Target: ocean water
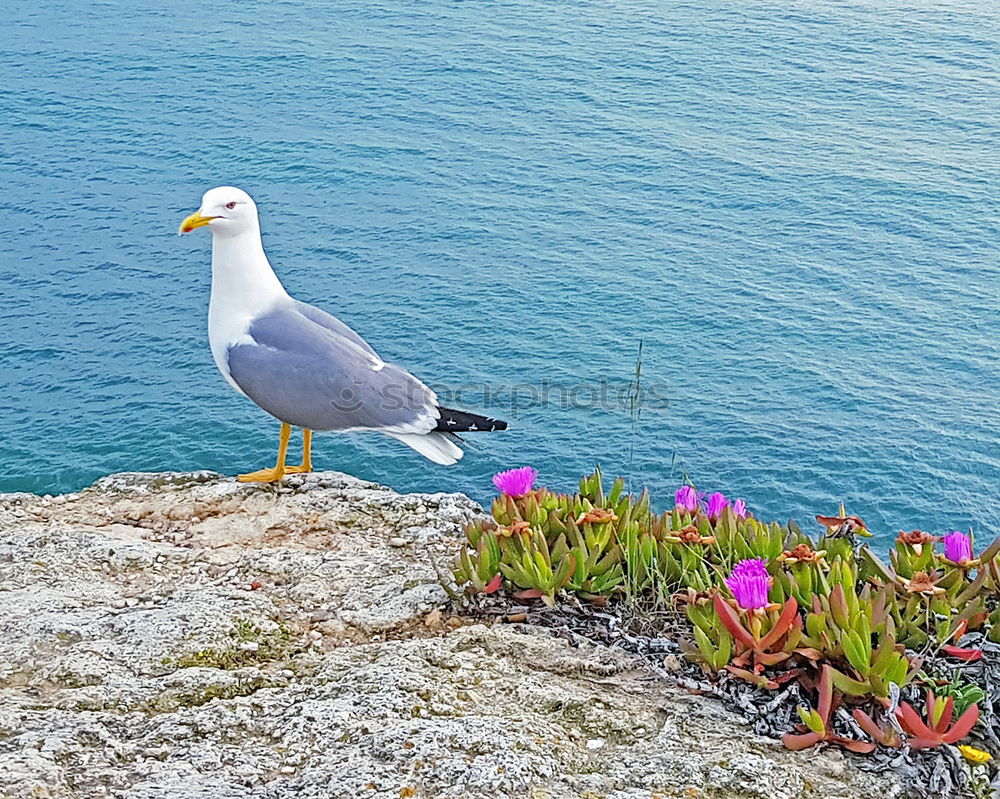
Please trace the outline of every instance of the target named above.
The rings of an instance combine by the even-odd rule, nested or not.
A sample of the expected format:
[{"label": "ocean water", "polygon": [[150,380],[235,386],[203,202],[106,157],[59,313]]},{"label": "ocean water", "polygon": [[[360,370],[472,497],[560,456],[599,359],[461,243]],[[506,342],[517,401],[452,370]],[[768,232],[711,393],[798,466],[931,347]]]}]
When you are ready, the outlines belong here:
[{"label": "ocean water", "polygon": [[[479,437],[457,467],[438,468],[396,442],[373,435],[319,437],[316,463],[407,490],[458,490],[488,500],[494,470],[532,463],[549,486],[568,488],[596,463],[650,489],[663,505],[682,478],[741,497],[762,517],[808,521],[844,501],[887,541],[898,528],[968,528],[990,538],[1000,530],[1000,6],[979,2],[550,2],[546,1],[135,2],[0,2],[5,23],[0,42],[0,316],[0,490],[66,491],[118,470],[213,469],[232,474],[272,463],[278,424],[223,383],[208,351],[209,235],[175,236],[176,227],[212,185],[236,184],[258,199],[268,254],[292,294],[330,310],[460,405],[511,419],[509,433]],[[641,414],[627,402],[641,340]]]}]

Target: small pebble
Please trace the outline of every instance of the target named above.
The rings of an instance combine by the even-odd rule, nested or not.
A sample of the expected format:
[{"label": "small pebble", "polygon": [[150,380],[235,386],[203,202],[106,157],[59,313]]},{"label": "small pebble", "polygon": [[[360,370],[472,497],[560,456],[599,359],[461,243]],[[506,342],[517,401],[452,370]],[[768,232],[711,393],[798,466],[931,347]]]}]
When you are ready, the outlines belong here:
[{"label": "small pebble", "polygon": [[395,547],[401,547],[405,546],[409,543],[407,539],[399,537],[394,537],[389,539],[389,545]]},{"label": "small pebble", "polygon": [[440,609],[435,609],[428,614],[424,619],[424,625],[429,628],[432,628],[438,625],[442,622],[442,613]]}]

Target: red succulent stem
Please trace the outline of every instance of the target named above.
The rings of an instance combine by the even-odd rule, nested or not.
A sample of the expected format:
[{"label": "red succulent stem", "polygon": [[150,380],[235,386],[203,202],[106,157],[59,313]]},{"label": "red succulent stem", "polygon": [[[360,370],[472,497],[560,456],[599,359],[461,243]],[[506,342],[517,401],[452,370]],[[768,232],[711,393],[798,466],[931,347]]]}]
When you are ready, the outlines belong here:
[{"label": "red succulent stem", "polygon": [[973,704],[956,720],[950,731],[944,737],[944,742],[951,744],[957,743],[968,735],[979,720],[979,711],[978,704]]},{"label": "red succulent stem", "polygon": [[976,661],[981,659],[983,653],[982,649],[974,648],[966,648],[950,645],[944,645],[941,650],[948,656],[968,662]]},{"label": "red succulent stem", "polygon": [[756,642],[752,635],[743,626],[736,613],[724,600],[719,594],[716,594],[713,602],[715,610],[721,621],[726,628],[738,642],[750,649],[756,649]]},{"label": "red succulent stem", "polygon": [[947,730],[952,721],[954,708],[954,698],[949,696],[940,715],[940,719],[935,727],[935,732],[943,733]]},{"label": "red succulent stem", "polygon": [[918,739],[933,739],[937,737],[932,729],[928,727],[909,703],[902,702],[896,712],[901,724],[908,733]]},{"label": "red succulent stem", "polygon": [[934,717],[941,700],[928,691],[926,710],[927,720],[931,726],[923,720],[909,703],[902,702],[896,711],[896,715],[905,731],[912,737],[909,742],[912,748],[931,748],[946,744],[954,744],[966,737],[979,720],[979,711],[978,704],[973,704],[952,724],[952,718],[954,701],[951,696],[945,702],[940,719],[935,723]]},{"label": "red succulent stem", "polygon": [[784,635],[789,631],[793,624],[797,613],[798,607],[797,601],[794,597],[790,597],[785,604],[780,616],[769,632],[760,639],[759,646],[760,649],[766,649],[773,645]]},{"label": "red succulent stem", "polygon": [[827,663],[823,667],[819,685],[819,705],[817,710],[825,725],[829,723],[830,714],[832,709],[833,691],[833,678],[832,669]]},{"label": "red succulent stem", "polygon": [[812,746],[824,739],[820,734],[811,731],[804,734],[787,734],[782,737],[782,742],[787,749],[795,751],[803,750]]}]

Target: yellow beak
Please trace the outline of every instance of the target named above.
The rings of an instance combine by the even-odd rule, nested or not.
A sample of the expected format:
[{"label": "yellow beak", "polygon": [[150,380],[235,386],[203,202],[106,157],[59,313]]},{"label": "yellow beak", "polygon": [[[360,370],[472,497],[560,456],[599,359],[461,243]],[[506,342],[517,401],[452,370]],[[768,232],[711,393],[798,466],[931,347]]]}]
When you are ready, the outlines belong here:
[{"label": "yellow beak", "polygon": [[180,225],[178,233],[187,233],[197,228],[208,225],[210,221],[216,218],[212,216],[202,216],[199,212],[195,212],[184,219]]}]

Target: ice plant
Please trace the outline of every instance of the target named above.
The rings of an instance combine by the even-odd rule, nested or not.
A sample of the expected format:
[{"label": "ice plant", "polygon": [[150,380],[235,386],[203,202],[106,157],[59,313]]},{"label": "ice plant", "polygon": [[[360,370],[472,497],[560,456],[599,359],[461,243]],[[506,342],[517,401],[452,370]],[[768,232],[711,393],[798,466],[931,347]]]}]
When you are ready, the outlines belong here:
[{"label": "ice plant", "polygon": [[909,545],[918,557],[922,554],[922,548],[925,544],[929,544],[938,540],[936,537],[923,531],[915,530],[908,532],[900,530],[897,538],[897,542]]},{"label": "ice plant", "polygon": [[855,533],[864,537],[872,537],[864,521],[856,516],[847,516],[842,503],[838,516],[828,516],[816,515],[815,518],[817,522],[827,528],[829,536],[849,536]]},{"label": "ice plant", "polygon": [[[802,635],[802,625],[796,599],[792,596],[782,605],[768,606],[768,611],[757,609],[750,612],[747,626],[720,594],[715,594],[713,602],[713,608],[718,619],[733,640],[737,654],[726,668],[733,674],[772,691],[784,680],[794,678],[801,670],[791,670],[774,679],[763,676],[763,669],[777,664],[791,657]],[[746,665],[751,665],[753,671],[745,669]]]},{"label": "ice plant", "polygon": [[955,744],[967,736],[980,718],[978,704],[973,704],[953,723],[954,697],[948,697],[943,701],[928,690],[926,698],[925,711],[926,723],[908,702],[902,702],[896,710],[896,716],[904,730],[911,736],[909,743],[912,748],[931,748],[946,744]]},{"label": "ice plant", "polygon": [[899,580],[907,592],[911,594],[918,593],[928,596],[935,596],[945,594],[946,590],[937,585],[937,580],[934,575],[922,571],[918,571],[913,574],[912,578],[908,579],[900,577]]},{"label": "ice plant", "polygon": [[700,500],[703,495],[695,491],[693,487],[686,485],[678,489],[675,493],[675,506],[687,512],[693,513],[698,509],[698,505]]},{"label": "ice plant", "polygon": [[597,524],[617,521],[619,517],[611,510],[602,508],[594,508],[590,510],[583,512],[576,518],[575,523],[579,525],[586,523],[593,524]]},{"label": "ice plant", "polygon": [[815,551],[806,543],[796,545],[792,550],[785,550],[778,556],[777,560],[791,565],[797,563],[807,563],[805,564],[819,563],[826,554],[826,550],[821,550]]},{"label": "ice plant", "polygon": [[868,713],[858,707],[851,713],[861,729],[877,743],[887,747],[898,748],[902,745],[902,739],[896,729],[890,724],[882,726],[876,723]]},{"label": "ice plant", "polygon": [[761,558],[742,560],[734,567],[730,576],[723,581],[732,593],[739,607],[745,610],[755,610],[762,609],[768,606],[768,595],[771,583],[771,578],[767,571],[765,561]]},{"label": "ice plant", "polygon": [[696,544],[713,544],[717,541],[715,536],[703,536],[696,525],[690,525],[665,536],[664,540],[673,543]]},{"label": "ice plant", "polygon": [[709,496],[706,505],[706,513],[710,520],[715,520],[720,516],[724,508],[729,505],[727,498],[720,492],[716,492]]},{"label": "ice plant", "polygon": [[495,487],[502,493],[515,498],[521,497],[531,491],[538,476],[537,470],[529,466],[499,472],[492,477]]},{"label": "ice plant", "polygon": [[955,564],[961,566],[968,564],[973,558],[972,545],[970,536],[958,531],[952,531],[945,535],[942,540],[945,548],[945,558]]},{"label": "ice plant", "polygon": [[705,591],[698,591],[690,587],[680,591],[676,592],[672,598],[676,606],[679,607],[685,604],[696,605],[705,605],[711,602],[714,596],[711,592]]},{"label": "ice plant", "polygon": [[[975,648],[963,647],[950,644],[944,644],[941,648],[943,653],[954,658],[968,662],[978,661],[982,658],[983,650],[980,648]],[[953,640],[957,641],[962,638],[968,630],[968,620],[962,619],[950,636]]]},{"label": "ice plant", "polygon": [[829,665],[824,665],[818,687],[818,709],[799,707],[798,713],[803,723],[795,726],[800,734],[787,734],[782,737],[783,744],[790,750],[802,750],[821,742],[834,743],[856,753],[866,754],[875,750],[875,744],[843,737],[833,732],[830,722],[832,712],[835,708],[835,697],[832,672]]},{"label": "ice plant", "polygon": [[501,526],[497,528],[496,533],[498,536],[505,537],[509,537],[513,535],[530,532],[531,528],[531,523],[523,520],[519,520],[507,526]]},{"label": "ice plant", "polygon": [[[962,743],[980,712],[992,720],[980,668],[964,665],[978,660],[989,666],[989,642],[1000,643],[1000,539],[978,550],[971,532],[943,531],[941,539],[922,531],[901,532],[886,564],[856,539],[869,534],[863,521],[841,509],[832,516],[817,516],[819,536],[806,534],[795,524],[760,521],[747,511],[746,502],[717,492],[708,497],[687,484],[675,490],[675,505],[660,514],[651,512],[649,496],[626,493],[621,478],[606,493],[599,470],[580,481],[579,493],[562,494],[533,486],[538,472],[528,467],[498,473],[491,520],[478,519],[469,525],[452,574],[468,596],[502,592],[515,600],[539,599],[552,606],[563,596],[599,604],[613,597],[674,603],[692,625],[687,638],[681,637],[682,650],[713,679],[736,677],[768,691],[797,680],[799,695],[809,696],[785,745],[796,749],[832,743],[865,753],[876,747],[934,747]],[[934,687],[926,711],[915,702],[909,685],[915,680]],[[958,665],[969,684],[944,684],[943,670]],[[974,764],[990,754],[970,747],[965,755]],[[924,660],[930,664],[926,676],[919,673]]]},{"label": "ice plant", "polygon": [[[735,675],[771,690],[777,687],[782,678],[770,679],[762,674],[764,667],[777,665],[791,656],[801,637],[802,623],[796,599],[790,596],[784,604],[769,604],[768,597],[771,581],[763,558],[744,559],[736,565],[725,583],[733,594],[737,606],[745,615],[743,619],[719,593],[714,596],[713,605],[718,620],[732,636],[736,649],[736,655],[727,669]],[[785,673],[790,678],[797,673],[793,670]],[[752,672],[743,668],[752,663]]]}]

